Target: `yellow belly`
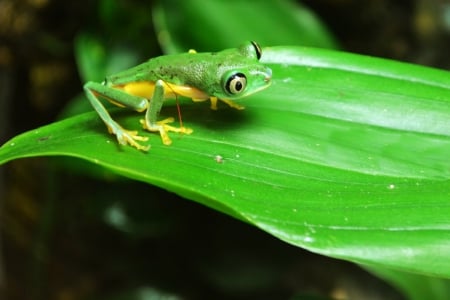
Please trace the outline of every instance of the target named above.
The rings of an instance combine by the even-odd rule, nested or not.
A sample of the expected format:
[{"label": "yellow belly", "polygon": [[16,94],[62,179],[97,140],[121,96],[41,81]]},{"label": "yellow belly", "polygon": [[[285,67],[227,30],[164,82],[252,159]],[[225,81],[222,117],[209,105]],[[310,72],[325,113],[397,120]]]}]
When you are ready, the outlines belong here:
[{"label": "yellow belly", "polygon": [[[178,95],[190,98],[194,100],[207,100],[210,96],[204,92],[193,87],[180,85],[177,85],[164,82],[164,98],[174,98]],[[123,90],[128,93],[132,95],[139,96],[144,98],[151,99],[155,88],[155,82],[133,82],[127,84],[113,87]]]}]

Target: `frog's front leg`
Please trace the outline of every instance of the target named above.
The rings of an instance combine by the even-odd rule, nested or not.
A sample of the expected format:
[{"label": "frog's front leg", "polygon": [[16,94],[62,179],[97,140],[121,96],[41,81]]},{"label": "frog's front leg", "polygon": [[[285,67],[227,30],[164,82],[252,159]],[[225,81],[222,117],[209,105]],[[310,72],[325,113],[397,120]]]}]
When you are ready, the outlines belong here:
[{"label": "frog's front leg", "polygon": [[114,121],[101,102],[100,98],[106,99],[116,105],[133,109],[138,111],[142,111],[146,109],[148,105],[148,101],[147,99],[131,95],[120,90],[112,88],[96,82],[89,82],[84,85],[85,94],[94,108],[107,127],[109,132],[116,135],[118,142],[123,145],[128,144],[140,150],[147,151],[151,146],[143,146],[136,141],[147,141],[148,137],[143,137],[138,135],[137,131],[131,131],[125,129],[115,121]]},{"label": "frog's front leg", "polygon": [[145,119],[141,120],[141,123],[146,130],[153,132],[159,132],[163,143],[166,145],[171,145],[171,140],[166,132],[170,132],[169,131],[189,134],[193,132],[193,130],[188,128],[182,127],[178,128],[173,126],[167,125],[175,120],[171,117],[161,121],[157,121],[160,112],[164,101],[164,82],[161,80],[157,80],[155,84],[155,88],[153,94],[146,112]]},{"label": "frog's front leg", "polygon": [[211,107],[212,110],[216,110],[218,109],[217,104],[219,100],[225,103],[231,107],[237,109],[237,110],[241,110],[245,109],[245,107],[234,102],[234,101],[227,99],[220,99],[216,97],[210,97]]}]

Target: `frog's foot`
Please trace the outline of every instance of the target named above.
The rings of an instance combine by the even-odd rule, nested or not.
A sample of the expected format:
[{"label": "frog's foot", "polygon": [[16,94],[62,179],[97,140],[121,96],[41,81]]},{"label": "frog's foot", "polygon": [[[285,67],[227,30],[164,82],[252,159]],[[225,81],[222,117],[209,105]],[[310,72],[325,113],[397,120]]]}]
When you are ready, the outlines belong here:
[{"label": "frog's foot", "polygon": [[245,109],[245,107],[241,105],[237,104],[233,101],[228,99],[219,99],[216,97],[210,97],[211,104],[211,108],[212,110],[216,110],[218,109],[217,104],[218,100],[219,100],[225,103],[229,106],[236,109],[241,110]]},{"label": "frog's foot", "polygon": [[123,128],[120,125],[116,124],[113,126],[107,126],[108,128],[109,133],[116,135],[117,141],[118,139],[119,144],[123,145],[127,145],[127,144],[138,149],[139,150],[143,151],[147,151],[151,148],[150,147],[149,145],[145,146],[141,145],[136,141],[147,141],[148,137],[139,136],[137,131],[133,131],[127,130]]},{"label": "frog's foot", "polygon": [[234,101],[226,99],[220,99],[220,100],[228,105],[233,108],[238,109],[236,110],[241,110],[245,109],[245,107],[234,102]]},{"label": "frog's foot", "polygon": [[143,128],[149,131],[154,132],[159,132],[162,140],[163,144],[168,145],[170,145],[172,142],[167,133],[170,132],[175,132],[187,134],[191,134],[193,131],[192,129],[184,127],[176,127],[168,125],[168,123],[174,122],[174,118],[168,118],[161,121],[159,121],[154,124],[152,124],[143,119],[139,121],[143,126]]}]

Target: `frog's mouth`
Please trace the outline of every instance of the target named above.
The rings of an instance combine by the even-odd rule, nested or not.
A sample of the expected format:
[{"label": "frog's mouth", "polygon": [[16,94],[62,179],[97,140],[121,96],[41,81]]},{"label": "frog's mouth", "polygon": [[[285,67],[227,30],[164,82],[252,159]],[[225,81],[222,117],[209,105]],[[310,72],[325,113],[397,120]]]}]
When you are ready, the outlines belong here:
[{"label": "frog's mouth", "polygon": [[272,81],[272,72],[269,68],[265,71],[258,71],[251,74],[252,76],[259,77],[263,77],[262,81],[263,83],[262,85],[258,78],[258,82],[259,86],[247,86],[248,92],[245,92],[237,98],[234,99],[237,99],[242,98],[258,92],[267,88],[271,85]]}]

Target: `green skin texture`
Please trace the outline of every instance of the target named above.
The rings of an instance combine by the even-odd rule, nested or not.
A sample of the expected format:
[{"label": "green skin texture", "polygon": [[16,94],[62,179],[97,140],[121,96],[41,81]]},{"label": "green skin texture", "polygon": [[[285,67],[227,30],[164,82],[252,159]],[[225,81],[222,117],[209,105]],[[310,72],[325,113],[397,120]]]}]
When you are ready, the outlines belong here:
[{"label": "green skin texture", "polygon": [[[170,131],[190,134],[192,130],[184,127],[178,128],[168,125],[174,118],[169,118],[162,121],[157,121],[161,109],[166,96],[167,83],[176,86],[191,87],[200,91],[203,96],[193,95],[189,96],[195,101],[211,100],[211,106],[214,110],[218,99],[237,109],[244,108],[236,104],[232,100],[248,96],[269,86],[272,74],[271,69],[260,63],[261,50],[255,42],[249,42],[237,48],[223,50],[219,52],[198,53],[192,52],[181,54],[161,56],[151,59],[146,62],[129,69],[107,77],[103,83],[87,82],[84,86],[86,95],[92,105],[106,125],[110,133],[115,134],[119,143],[124,145],[128,144],[140,150],[148,150],[150,146],[143,146],[137,141],[147,141],[147,137],[139,136],[136,131],[130,131],[126,130],[113,120],[99,99],[105,99],[115,104],[141,112],[146,111],[145,119],[141,121],[143,128],[151,132],[159,132],[164,144],[168,145],[172,142],[166,133]],[[130,94],[120,88],[131,84],[144,82],[155,86],[150,99]],[[177,94],[175,88],[173,93]]]}]

